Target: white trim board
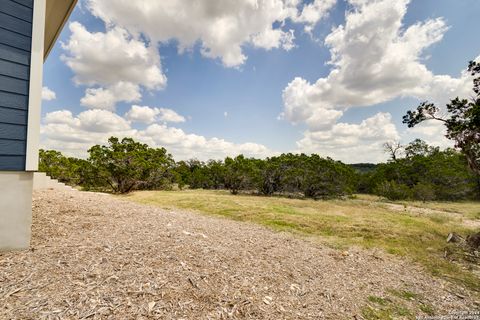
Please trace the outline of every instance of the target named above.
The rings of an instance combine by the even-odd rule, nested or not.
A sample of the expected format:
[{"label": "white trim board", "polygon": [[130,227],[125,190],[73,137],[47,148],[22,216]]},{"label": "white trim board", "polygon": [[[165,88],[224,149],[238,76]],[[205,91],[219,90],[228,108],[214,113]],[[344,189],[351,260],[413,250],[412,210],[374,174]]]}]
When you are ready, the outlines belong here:
[{"label": "white trim board", "polygon": [[42,101],[41,97],[42,87],[44,48],[45,18],[46,6],[46,0],[34,0],[31,57],[29,91],[28,126],[27,132],[26,159],[25,171],[37,171],[38,168],[40,129],[41,105]]}]

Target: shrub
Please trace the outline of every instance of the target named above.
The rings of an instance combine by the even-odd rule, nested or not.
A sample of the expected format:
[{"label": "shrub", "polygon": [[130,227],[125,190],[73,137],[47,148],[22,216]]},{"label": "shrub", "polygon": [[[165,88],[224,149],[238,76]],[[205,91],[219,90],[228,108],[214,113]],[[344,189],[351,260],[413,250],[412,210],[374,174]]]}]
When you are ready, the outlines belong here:
[{"label": "shrub", "polygon": [[394,181],[385,181],[376,186],[375,193],[380,196],[384,197],[390,200],[403,200],[411,198],[412,194],[412,190],[408,186],[404,184],[397,183]]},{"label": "shrub", "polygon": [[412,189],[413,197],[414,199],[424,201],[422,202],[430,201],[435,199],[435,188],[432,184],[420,182],[420,183],[416,184]]}]

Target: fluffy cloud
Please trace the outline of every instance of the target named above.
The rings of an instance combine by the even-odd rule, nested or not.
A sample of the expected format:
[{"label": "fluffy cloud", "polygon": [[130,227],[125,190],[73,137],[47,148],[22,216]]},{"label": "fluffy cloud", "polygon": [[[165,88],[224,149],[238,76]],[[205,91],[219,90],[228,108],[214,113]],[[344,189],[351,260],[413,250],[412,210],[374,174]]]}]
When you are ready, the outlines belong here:
[{"label": "fluffy cloud", "polygon": [[74,125],[75,123],[75,119],[74,119],[71,111],[67,110],[59,110],[61,111],[56,111],[48,113],[44,118],[43,121],[46,124],[63,124]]},{"label": "fluffy cloud", "polygon": [[430,92],[434,81],[438,85],[449,82],[450,78],[436,78],[420,61],[420,56],[424,49],[441,40],[447,28],[442,18],[415,24],[405,29],[402,25],[402,20],[407,10],[408,0],[383,0],[377,1],[351,0],[354,9],[347,14],[345,24],[334,29],[325,39],[325,43],[330,49],[332,70],[327,77],[319,79],[312,84],[301,78],[295,78],[285,89],[283,93],[285,104],[285,118],[295,121],[306,121],[311,117],[332,109],[342,111],[349,107],[368,106],[387,101],[399,96],[425,97]]},{"label": "fluffy cloud", "polygon": [[77,119],[79,122],[79,126],[78,128],[84,131],[99,133],[108,133],[117,131],[124,132],[131,130],[130,124],[123,118],[116,114],[105,110],[89,110],[78,114]]},{"label": "fluffy cloud", "polygon": [[48,101],[55,100],[56,98],[56,93],[47,87],[46,86],[42,88],[42,100]]},{"label": "fluffy cloud", "polygon": [[125,118],[131,121],[149,124],[159,121],[177,123],[186,121],[184,117],[180,115],[173,110],[166,108],[152,108],[147,106],[143,106],[133,105],[129,111],[125,114]]},{"label": "fluffy cloud", "polygon": [[[294,38],[293,31],[285,30],[284,23],[287,19],[312,26],[325,16],[329,9],[335,4],[335,0],[315,0],[313,4],[304,5],[298,0],[225,0],[221,1],[201,0],[193,2],[189,0],[157,1],[141,0],[137,1],[123,0],[88,0],[88,6],[91,12],[111,26],[120,26],[132,32],[142,33],[155,42],[166,42],[174,39],[178,41],[180,51],[191,48],[200,41],[202,55],[209,58],[220,58],[224,65],[228,67],[236,67],[244,63],[247,58],[242,50],[242,46],[249,44],[263,49],[282,48],[288,50],[294,46],[293,42]],[[274,23],[280,23],[279,27],[274,27]]]},{"label": "fluffy cloud", "polygon": [[[324,41],[330,50],[331,58],[329,62],[332,68],[329,74],[313,83],[299,77],[290,82],[283,92],[284,110],[281,116],[292,123],[304,123],[308,128],[303,139],[298,142],[300,149],[321,152],[350,161],[360,161],[366,155],[376,149],[380,142],[397,135],[388,117],[378,115],[364,121],[361,125],[337,123],[347,108],[369,106],[388,101],[398,97],[413,97],[443,103],[449,98],[456,95],[464,95],[468,90],[471,79],[465,71],[459,79],[446,75],[434,75],[422,62],[422,55],[425,49],[441,40],[448,28],[443,19],[439,18],[417,23],[407,27],[401,23],[407,11],[409,0],[349,0],[352,8],[346,15],[345,24],[334,28]],[[380,125],[386,135],[375,135],[370,139],[362,125],[374,120],[373,125]],[[345,130],[360,135],[355,140],[353,135],[345,138]],[[351,141],[357,141],[352,146]]]},{"label": "fluffy cloud", "polygon": [[158,114],[158,109],[156,108],[151,108],[147,106],[143,106],[133,105],[129,111],[125,114],[125,118],[133,122],[145,123],[148,124],[152,123],[156,121],[156,117]]},{"label": "fluffy cloud", "polygon": [[[143,130],[134,130],[126,119],[110,111],[97,109],[84,111],[75,116],[68,109],[49,113],[44,117],[41,129],[42,148],[51,148],[79,157],[86,157],[86,150],[94,144],[105,143],[110,136],[125,137],[130,137],[155,147],[165,147],[178,159],[198,158],[202,160],[213,159],[221,159],[227,156],[237,155],[241,153],[248,156],[265,157],[274,153],[266,147],[255,143],[247,143],[237,144],[218,138],[208,138],[199,135],[186,133],[181,129],[162,124],[153,123]],[[147,107],[140,107],[141,112],[148,113]],[[158,112],[157,116],[162,115]]]},{"label": "fluffy cloud", "polygon": [[180,159],[198,158],[203,160],[212,159],[222,159],[227,156],[235,156],[239,154],[243,154],[247,156],[266,157],[274,153],[266,147],[262,145],[254,143],[249,143],[237,144],[218,138],[213,138],[209,139],[203,136],[192,134],[186,134],[183,130],[162,124],[152,124],[143,131],[139,132],[139,139],[151,145],[164,146],[173,154]]},{"label": "fluffy cloud", "polygon": [[418,138],[425,141],[429,144],[441,147],[441,148],[454,147],[454,142],[445,138],[446,130],[445,126],[442,122],[434,121],[426,121],[415,127],[407,129],[402,135],[402,139],[400,139],[406,143]]},{"label": "fluffy cloud", "polygon": [[364,120],[359,124],[340,123],[334,124],[330,130],[322,131],[306,131],[303,138],[297,142],[298,152],[318,153],[324,156],[328,156],[348,163],[357,162],[382,161],[386,159],[382,152],[382,144],[386,141],[398,140],[400,137],[395,126],[392,122],[391,115],[387,113],[379,113]]},{"label": "fluffy cloud", "polygon": [[105,33],[100,32],[92,33],[86,30],[84,26],[77,22],[72,22],[70,26],[71,35],[67,43],[62,44],[63,49],[67,51],[68,55],[63,56],[64,61],[75,73],[75,83],[89,85],[114,85],[121,81],[134,83],[142,85],[148,89],[159,89],[165,86],[166,79],[161,70],[160,59],[157,49],[131,37],[126,30],[118,27],[109,30]]},{"label": "fluffy cloud", "polygon": [[114,110],[116,103],[122,101],[129,102],[133,102],[140,101],[141,99],[140,87],[138,85],[128,82],[119,82],[115,84],[106,88],[87,88],[85,92],[85,96],[81,98],[80,102],[83,106],[94,109]]},{"label": "fluffy cloud", "polygon": [[121,132],[127,131],[131,129],[129,123],[123,118],[112,112],[105,110],[88,110],[81,113],[75,118],[71,112],[72,111],[64,110],[47,113],[43,120],[44,125],[66,125],[72,128],[97,133]]},{"label": "fluffy cloud", "polygon": [[102,142],[106,142],[110,136],[126,137],[127,136],[134,136],[138,132],[131,128],[128,122],[114,113],[106,110],[88,110],[81,113],[75,117],[69,110],[62,110],[49,113],[44,117],[41,129],[41,144],[43,148],[54,149],[64,152],[69,155],[86,157],[86,151],[93,145]]},{"label": "fluffy cloud", "polygon": [[297,16],[293,17],[293,20],[297,22],[305,23],[305,32],[311,33],[316,24],[323,18],[327,15],[329,11],[335,4],[337,0],[314,0],[314,1],[304,6]]},{"label": "fluffy cloud", "polygon": [[67,52],[62,58],[75,74],[74,80],[77,84],[97,87],[87,89],[86,95],[82,100],[83,105],[92,108],[112,109],[116,102],[123,101],[129,102],[141,99],[140,86],[150,90],[162,89],[166,84],[166,77],[162,72],[159,53],[155,46],[148,46],[145,42],[133,38],[126,30],[119,27],[110,28],[106,33],[99,32],[91,34],[84,26],[77,22],[72,22],[70,26],[71,35],[67,42],[62,44],[62,48]]},{"label": "fluffy cloud", "polygon": [[166,108],[159,108],[158,119],[165,122],[172,122],[177,123],[186,121],[184,117],[180,115],[173,110]]}]

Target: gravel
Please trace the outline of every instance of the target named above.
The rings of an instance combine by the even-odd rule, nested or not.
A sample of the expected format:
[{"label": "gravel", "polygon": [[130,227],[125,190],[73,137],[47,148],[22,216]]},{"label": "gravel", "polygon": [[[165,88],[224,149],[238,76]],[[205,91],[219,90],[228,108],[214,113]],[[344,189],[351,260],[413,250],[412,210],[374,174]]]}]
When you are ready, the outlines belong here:
[{"label": "gravel", "polygon": [[[438,316],[453,310],[473,310],[474,301],[467,291],[425,273],[419,266],[375,250],[352,249],[347,252],[326,247],[318,242],[271,230],[255,225],[179,211],[174,212],[124,201],[112,196],[83,192],[46,190],[35,192],[33,206],[33,232],[31,250],[0,253],[0,319],[354,319],[362,319],[362,311],[369,303],[368,296],[387,297],[392,301],[404,304],[414,315],[421,315],[420,305],[430,305]],[[391,290],[407,290],[418,295],[416,299],[398,301],[388,295]]]}]

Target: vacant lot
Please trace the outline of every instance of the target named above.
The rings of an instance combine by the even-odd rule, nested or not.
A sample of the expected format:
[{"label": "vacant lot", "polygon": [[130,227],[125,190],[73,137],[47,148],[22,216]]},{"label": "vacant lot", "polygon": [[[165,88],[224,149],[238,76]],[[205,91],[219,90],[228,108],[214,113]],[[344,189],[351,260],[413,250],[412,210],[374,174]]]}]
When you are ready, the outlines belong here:
[{"label": "vacant lot", "polygon": [[[219,210],[223,215],[232,216],[239,210],[245,212],[238,219],[255,220],[282,229],[295,230],[301,218],[305,224],[297,229],[299,233],[316,235],[309,240],[286,232],[276,232],[259,225],[193,213],[181,209],[169,210],[123,200],[113,196],[82,192],[62,192],[52,190],[35,193],[32,250],[18,252],[0,253],[0,319],[287,319],[414,319],[418,315],[444,315],[455,311],[476,309],[479,305],[475,296],[463,287],[433,276],[408,260],[385,254],[382,250],[351,247],[347,250],[328,247],[316,241],[323,232],[331,242],[346,246],[351,241],[361,245],[365,240],[347,235],[358,231],[343,231],[335,235],[336,230],[347,229],[352,209],[364,210],[364,203],[324,202],[297,202],[293,200],[230,196],[226,194],[209,192],[139,193],[128,198],[151,197],[186,207],[191,203],[203,204],[203,210]],[[325,223],[330,225],[331,231],[320,231],[323,222],[310,226],[314,210],[325,209]],[[373,206],[370,210],[374,218],[389,210]],[[368,228],[367,215],[361,219],[358,212],[358,228]],[[289,222],[281,223],[288,216],[297,217]],[[270,206],[274,203],[279,207],[273,210]],[[393,236],[400,231],[391,230]]]},{"label": "vacant lot", "polygon": [[386,203],[373,196],[359,196],[354,199],[342,200],[321,201],[242,195],[234,196],[225,191],[205,191],[194,190],[190,191],[155,192],[137,192],[126,198],[142,203],[157,205],[167,209],[178,208],[197,211],[202,213],[227,217],[235,220],[255,222],[279,230],[283,230],[311,237],[336,248],[345,249],[355,245],[367,248],[380,248],[389,253],[406,257],[423,265],[430,273],[458,283],[476,292],[480,292],[480,275],[478,261],[465,261],[463,255],[458,253],[456,246],[447,244],[445,240],[448,234],[453,231],[464,235],[480,229],[480,202],[432,202],[428,203],[412,202]]}]

